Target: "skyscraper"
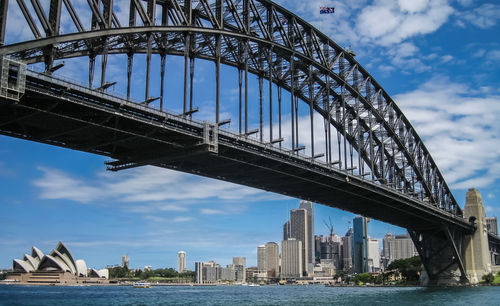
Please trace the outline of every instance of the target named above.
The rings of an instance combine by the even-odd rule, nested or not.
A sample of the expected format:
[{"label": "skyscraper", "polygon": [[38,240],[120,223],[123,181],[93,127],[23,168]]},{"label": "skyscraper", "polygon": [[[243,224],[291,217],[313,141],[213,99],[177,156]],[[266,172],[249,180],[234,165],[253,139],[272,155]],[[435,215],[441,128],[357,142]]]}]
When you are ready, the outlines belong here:
[{"label": "skyscraper", "polygon": [[130,268],[130,258],[128,254],[127,254],[123,256],[122,257],[122,267],[125,267]]},{"label": "skyscraper", "polygon": [[246,280],[246,258],[244,257],[233,257],[233,263],[236,274],[236,281],[239,282],[245,282]]},{"label": "skyscraper", "polygon": [[417,255],[418,254],[412,240],[408,234],[404,235],[394,235],[387,233],[383,240],[383,252],[384,266],[386,269],[388,265],[395,260],[409,258]]},{"label": "skyscraper", "polygon": [[281,277],[286,278],[298,278],[302,276],[303,271],[303,267],[302,265],[303,261],[302,257],[303,251],[302,242],[294,238],[290,238],[287,240],[283,240],[281,244],[282,251],[281,268]]},{"label": "skyscraper", "polygon": [[368,237],[367,230],[367,218],[360,216],[356,216],[353,221],[353,234],[354,232],[353,241],[353,260],[354,272],[361,273],[368,272],[368,266],[367,241]]},{"label": "skyscraper", "polygon": [[290,233],[291,235],[290,230],[291,232],[290,226],[290,222],[288,219],[288,222],[287,220],[283,226],[283,240],[287,240],[287,239],[291,238]]},{"label": "skyscraper", "polygon": [[265,246],[265,256],[266,268],[268,275],[268,277],[278,277],[279,275],[279,245],[274,242],[268,242]]},{"label": "skyscraper", "polygon": [[314,233],[314,203],[309,201],[301,201],[299,205],[299,209],[307,209],[307,222],[308,240],[306,248],[308,253],[308,271],[311,272],[313,271],[315,260],[315,256]]},{"label": "skyscraper", "polygon": [[264,245],[259,245],[257,249],[257,264],[258,272],[262,272],[266,271],[266,246]]},{"label": "skyscraper", "polygon": [[493,233],[494,235],[498,235],[497,217],[486,217],[486,221],[487,231]]},{"label": "skyscraper", "polygon": [[376,239],[369,238],[368,241],[368,272],[378,272],[380,269],[380,254],[379,241]]},{"label": "skyscraper", "polygon": [[352,240],[353,242],[353,229],[349,228],[348,232],[346,234],[342,239],[342,257],[343,269],[347,271],[351,270],[353,266],[352,253],[353,245]]},{"label": "skyscraper", "polygon": [[185,272],[186,268],[186,253],[183,251],[179,251],[178,254],[178,272],[181,273]]},{"label": "skyscraper", "polygon": [[307,248],[309,244],[308,222],[307,213],[307,209],[294,209],[290,211],[291,237],[301,241],[302,253],[302,263],[303,275],[306,276],[309,274],[309,257],[309,252]]}]

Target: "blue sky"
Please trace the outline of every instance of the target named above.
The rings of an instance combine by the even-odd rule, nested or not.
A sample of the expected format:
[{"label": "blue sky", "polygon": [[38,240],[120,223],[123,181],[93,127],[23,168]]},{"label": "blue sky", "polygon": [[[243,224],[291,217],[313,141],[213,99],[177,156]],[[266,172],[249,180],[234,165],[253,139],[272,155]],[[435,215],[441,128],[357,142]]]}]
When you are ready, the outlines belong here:
[{"label": "blue sky", "polygon": [[[175,267],[178,250],[187,251],[187,266],[194,269],[194,262],[214,260],[222,264],[230,264],[232,256],[246,256],[248,265],[256,265],[256,247],[269,241],[280,242],[288,210],[298,206],[298,200],[254,189],[154,167],[146,167],[115,173],[105,172],[105,157],[0,136],[0,267],[10,267],[12,258],[21,258],[34,244],[47,253],[61,240],[66,243],[75,257],[84,259],[91,268],[120,263],[121,255],[129,254],[132,267]],[[339,44],[356,52],[358,62],[366,68],[394,99],[419,133],[462,207],[467,189],[473,187],[481,191],[488,216],[499,216],[500,152],[500,70],[500,4],[490,1],[447,0],[427,1],[406,0],[308,1],[289,0],[277,2],[316,26]],[[212,120],[215,92],[212,84],[214,63],[196,61],[195,103],[201,110],[196,119]],[[335,233],[344,235],[354,215],[316,204],[316,234],[328,234],[322,220],[332,218]],[[169,91],[168,110],[180,111],[182,87],[176,71],[182,71],[182,59],[167,57],[167,80]],[[224,67],[222,117],[234,117],[237,93],[234,69]],[[7,43],[33,38],[13,2],[7,23],[14,26],[7,34]],[[70,60],[59,73],[67,77],[86,82],[87,58]],[[124,56],[113,56],[109,61],[108,80],[125,80]],[[143,99],[144,57],[136,56],[134,99]],[[401,233],[405,230],[373,220],[368,227],[373,238],[382,238],[386,232]],[[126,20],[128,12],[127,2],[115,1],[118,17]],[[336,8],[334,15],[319,15],[319,6],[332,6]],[[110,90],[123,95],[125,86],[123,81]],[[250,99],[256,99],[256,80],[252,78]],[[67,32],[72,31],[68,17],[61,20]],[[158,65],[153,65],[152,74],[159,75]],[[86,6],[86,1],[75,1],[75,6]],[[88,27],[88,16],[81,16],[84,24]],[[230,129],[236,130],[234,119]],[[96,84],[100,81],[96,70]]]}]

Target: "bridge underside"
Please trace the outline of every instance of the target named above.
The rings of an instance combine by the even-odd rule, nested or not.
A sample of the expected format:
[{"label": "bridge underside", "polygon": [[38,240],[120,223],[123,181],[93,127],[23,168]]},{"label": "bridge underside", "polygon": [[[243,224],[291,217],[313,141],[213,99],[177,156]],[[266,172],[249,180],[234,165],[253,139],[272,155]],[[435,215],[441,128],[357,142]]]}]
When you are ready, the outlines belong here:
[{"label": "bridge underside", "polygon": [[[0,105],[0,133],[6,135],[111,157],[115,160],[107,164],[108,168],[115,171],[145,165],[153,165],[241,184],[342,209],[420,232],[439,230],[443,219],[463,230],[471,229],[451,214],[449,218],[431,205],[424,205],[405,195],[336,169],[326,167],[308,158],[255,141],[243,136],[219,130],[217,126],[200,123],[178,116],[171,115],[119,99],[82,88],[69,88],[50,79],[34,78],[27,75],[26,92],[19,102],[2,99]],[[212,143],[206,136],[215,137]]]}]

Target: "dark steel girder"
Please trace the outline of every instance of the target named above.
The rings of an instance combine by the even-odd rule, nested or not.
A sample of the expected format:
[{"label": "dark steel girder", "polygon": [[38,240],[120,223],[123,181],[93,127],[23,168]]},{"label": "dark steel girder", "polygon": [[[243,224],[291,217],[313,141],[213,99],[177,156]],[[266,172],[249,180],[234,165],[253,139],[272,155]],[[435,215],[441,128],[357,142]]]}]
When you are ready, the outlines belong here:
[{"label": "dark steel girder", "polygon": [[[50,60],[82,56],[94,57],[98,54],[136,53],[184,55],[184,40],[169,41],[169,35],[190,36],[197,37],[198,41],[206,44],[190,51],[190,56],[214,61],[218,58],[221,63],[240,68],[246,60],[248,71],[268,79],[268,75],[261,72],[269,69],[274,76],[271,81],[289,91],[293,89],[293,94],[309,104],[329,122],[335,123],[335,119],[331,112],[320,107],[316,99],[324,91],[333,102],[340,95],[344,109],[351,115],[346,118],[350,123],[355,122],[352,131],[338,124],[334,126],[357,151],[378,179],[385,180],[387,175],[396,174],[399,178],[394,181],[409,183],[404,168],[411,167],[411,173],[424,191],[419,200],[427,197],[430,202],[445,209],[454,208],[454,213],[461,216],[462,212],[427,149],[406,118],[379,84],[351,56],[325,35],[287,10],[267,0],[245,0],[242,5],[229,0],[218,2],[222,7],[201,0],[196,7],[191,7],[192,1],[147,1],[147,14],[138,0],[134,0],[133,4],[138,11],[145,26],[121,27],[112,11],[112,2],[107,2],[103,12],[89,1],[94,17],[108,18],[98,30],[84,32],[77,21],[78,33],[50,36],[56,31],[47,31],[46,36],[36,40],[0,47],[0,55],[7,55],[21,58],[29,63],[42,62],[47,55],[47,47],[53,48]],[[269,63],[260,64],[258,50],[271,50],[277,60],[296,64],[291,74],[273,74],[274,67]],[[330,88],[316,78],[310,85],[306,82],[294,89],[292,76],[307,75],[307,69],[315,69],[315,74],[330,77],[334,87]],[[162,26],[152,26],[150,13],[154,11],[155,3],[167,11],[171,25],[166,27],[167,21],[162,19]],[[368,151],[363,149],[364,140],[361,144],[356,135],[370,134],[368,141],[378,148]],[[215,55],[215,42],[217,37],[223,37],[223,54]],[[60,18],[60,1],[50,1],[58,10],[52,11],[51,22]],[[231,45],[248,48],[248,57],[237,56]],[[367,111],[376,121],[376,127],[372,129],[371,122],[367,122],[360,113]],[[74,10],[69,10],[72,20],[78,20]],[[71,7],[71,1],[64,0],[66,7]],[[404,160],[399,160],[398,155],[404,156]],[[153,36],[154,46],[149,38]],[[384,167],[378,169],[378,162]],[[321,89],[315,90],[317,84]],[[218,15],[222,19],[213,18]],[[27,22],[33,21],[31,16]]]}]

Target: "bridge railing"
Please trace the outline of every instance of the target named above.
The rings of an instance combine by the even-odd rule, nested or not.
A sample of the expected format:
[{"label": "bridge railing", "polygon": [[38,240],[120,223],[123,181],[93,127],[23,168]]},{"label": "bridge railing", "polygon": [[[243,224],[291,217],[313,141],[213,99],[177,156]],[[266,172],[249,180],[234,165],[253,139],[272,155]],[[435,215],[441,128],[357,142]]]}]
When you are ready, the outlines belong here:
[{"label": "bridge railing", "polygon": [[[262,151],[273,152],[284,157],[298,161],[303,165],[319,167],[323,172],[334,174],[338,177],[345,177],[346,182],[354,184],[362,184],[371,188],[382,189],[386,192],[398,197],[401,197],[418,205],[423,205],[428,208],[452,217],[457,217],[451,212],[440,209],[429,203],[420,200],[418,197],[410,195],[386,185],[379,181],[374,181],[363,176],[354,174],[350,171],[315,159],[305,154],[287,148],[281,147],[269,142],[261,142],[258,138],[229,131],[221,128],[215,123],[193,119],[167,110],[161,111],[135,101],[125,100],[127,99],[99,90],[90,88],[86,85],[80,84],[58,77],[35,71],[30,69],[26,71],[26,75],[70,90],[72,89],[88,95],[102,99],[147,113],[156,117],[159,124],[163,121],[173,121],[193,126],[203,131],[207,124],[217,128],[218,139],[218,143],[224,142],[224,137],[234,143],[234,141],[243,142]],[[198,137],[203,138],[202,133]]]}]

